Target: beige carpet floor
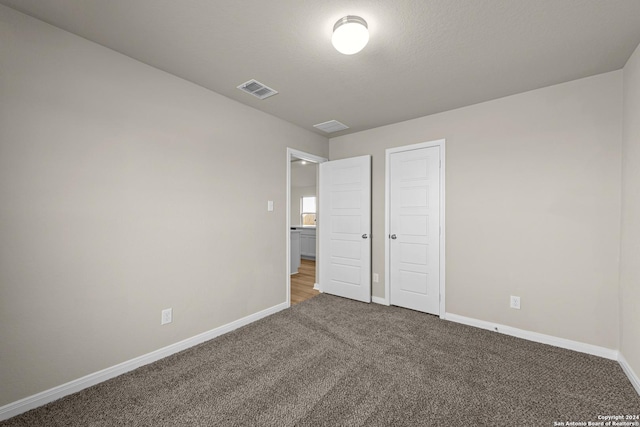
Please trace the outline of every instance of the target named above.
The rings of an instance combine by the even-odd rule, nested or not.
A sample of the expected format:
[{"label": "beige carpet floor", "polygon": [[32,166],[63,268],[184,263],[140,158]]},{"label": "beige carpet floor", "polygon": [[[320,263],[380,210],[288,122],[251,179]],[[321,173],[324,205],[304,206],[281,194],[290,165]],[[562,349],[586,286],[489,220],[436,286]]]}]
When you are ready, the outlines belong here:
[{"label": "beige carpet floor", "polygon": [[597,422],[599,415],[640,415],[640,398],[616,362],[445,321],[432,316],[400,308],[360,303],[327,295],[319,296],[203,344],[3,422],[0,426],[411,426],[553,426],[555,422]]}]

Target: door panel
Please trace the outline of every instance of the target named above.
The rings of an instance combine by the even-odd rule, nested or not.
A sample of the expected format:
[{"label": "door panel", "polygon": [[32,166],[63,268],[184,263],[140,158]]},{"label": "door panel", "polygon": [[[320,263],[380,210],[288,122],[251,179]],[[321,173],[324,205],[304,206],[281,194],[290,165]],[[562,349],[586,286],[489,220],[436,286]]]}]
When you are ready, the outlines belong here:
[{"label": "door panel", "polygon": [[438,146],[393,153],[390,156],[390,237],[390,304],[434,314],[439,314],[440,218],[440,169],[440,148]]},{"label": "door panel", "polygon": [[320,259],[320,282],[323,292],[366,302],[371,302],[370,264],[371,250],[370,239],[371,161],[370,155],[353,158],[320,163]]}]

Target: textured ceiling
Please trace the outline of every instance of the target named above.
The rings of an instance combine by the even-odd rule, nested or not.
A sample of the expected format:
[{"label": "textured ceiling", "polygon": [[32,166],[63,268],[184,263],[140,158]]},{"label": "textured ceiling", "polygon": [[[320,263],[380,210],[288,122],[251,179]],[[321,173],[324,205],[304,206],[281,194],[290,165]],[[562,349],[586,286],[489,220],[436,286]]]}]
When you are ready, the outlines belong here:
[{"label": "textured ceiling", "polygon": [[[3,4],[231,98],[323,135],[313,124],[335,119],[351,127],[332,136],[363,130],[622,68],[640,40],[640,0],[294,0],[244,0],[238,1],[188,0],[0,0]],[[341,17],[348,14],[361,16],[369,22],[370,41],[363,51],[353,56],[340,55],[332,46],[330,40],[333,24]],[[236,86],[253,78],[277,90],[279,94],[262,101],[238,90]]]}]

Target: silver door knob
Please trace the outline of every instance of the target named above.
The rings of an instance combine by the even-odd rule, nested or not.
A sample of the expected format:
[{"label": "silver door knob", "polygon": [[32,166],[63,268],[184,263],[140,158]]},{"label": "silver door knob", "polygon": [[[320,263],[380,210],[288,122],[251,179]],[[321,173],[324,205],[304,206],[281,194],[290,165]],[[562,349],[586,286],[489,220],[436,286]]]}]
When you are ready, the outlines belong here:
[{"label": "silver door knob", "polygon": [[368,237],[368,235],[367,234],[363,234],[362,237],[363,239],[367,239]]},{"label": "silver door knob", "polygon": [[396,234],[392,234],[391,236],[390,234],[390,238],[396,240],[394,239],[398,239],[397,238]]}]

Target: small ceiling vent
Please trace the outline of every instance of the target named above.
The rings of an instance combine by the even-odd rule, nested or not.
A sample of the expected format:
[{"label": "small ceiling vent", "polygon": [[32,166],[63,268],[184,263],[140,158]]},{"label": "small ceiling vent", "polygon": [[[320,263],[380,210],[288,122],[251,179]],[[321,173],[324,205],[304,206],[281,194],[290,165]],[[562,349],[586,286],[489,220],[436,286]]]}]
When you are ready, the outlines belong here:
[{"label": "small ceiling vent", "polygon": [[338,121],[334,120],[330,120],[330,121],[325,122],[314,125],[314,127],[327,133],[332,133],[347,129],[349,128],[349,127]]},{"label": "small ceiling vent", "polygon": [[262,100],[274,95],[278,93],[276,90],[272,89],[261,83],[253,79],[237,86],[237,88],[258,98]]}]

